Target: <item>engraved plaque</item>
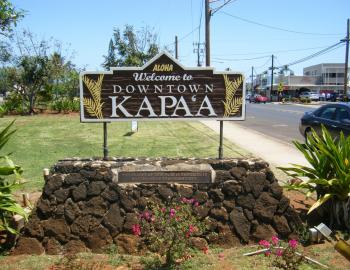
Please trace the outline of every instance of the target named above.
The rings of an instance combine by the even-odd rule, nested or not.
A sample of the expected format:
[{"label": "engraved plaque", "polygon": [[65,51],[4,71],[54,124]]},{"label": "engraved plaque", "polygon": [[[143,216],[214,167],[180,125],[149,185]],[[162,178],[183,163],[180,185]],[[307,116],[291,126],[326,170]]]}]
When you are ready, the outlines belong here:
[{"label": "engraved plaque", "polygon": [[118,182],[121,183],[173,183],[171,182],[178,183],[210,183],[212,180],[212,176],[211,171],[126,171],[118,173]]},{"label": "engraved plaque", "polygon": [[210,183],[214,182],[215,178],[215,172],[209,164],[195,164],[197,165],[189,164],[179,163],[172,165],[164,166],[144,164],[142,165],[137,165],[133,164],[124,166],[115,170],[111,170],[115,173],[114,181],[120,183],[147,183],[151,184],[168,183],[192,184],[205,183]]}]

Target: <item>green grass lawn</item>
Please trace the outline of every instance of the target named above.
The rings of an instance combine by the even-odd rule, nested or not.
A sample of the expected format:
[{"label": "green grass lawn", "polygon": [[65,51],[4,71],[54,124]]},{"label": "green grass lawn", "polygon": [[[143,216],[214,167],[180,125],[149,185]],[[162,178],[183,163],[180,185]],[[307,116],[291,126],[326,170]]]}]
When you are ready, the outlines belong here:
[{"label": "green grass lawn", "polygon": [[[2,153],[14,152],[10,157],[25,170],[23,176],[29,181],[24,187],[28,191],[40,190],[43,186],[42,169],[51,167],[60,159],[71,157],[85,157],[102,156],[103,132],[103,125],[99,123],[80,123],[79,115],[39,115],[35,116],[21,116],[0,118],[0,129],[4,128],[11,120],[16,119],[14,126],[17,130]],[[119,157],[217,157],[219,137],[216,133],[196,121],[145,121],[139,123],[139,131],[130,136],[131,122],[117,122],[108,124],[108,135],[109,155]],[[249,154],[228,141],[224,141],[224,157],[239,157],[248,156]]]}]

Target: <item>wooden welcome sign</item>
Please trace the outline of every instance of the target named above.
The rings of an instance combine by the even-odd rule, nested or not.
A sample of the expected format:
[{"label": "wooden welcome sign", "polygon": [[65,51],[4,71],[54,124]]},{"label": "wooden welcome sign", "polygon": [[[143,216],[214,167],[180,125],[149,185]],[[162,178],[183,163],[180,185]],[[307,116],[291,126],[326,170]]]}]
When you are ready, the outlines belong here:
[{"label": "wooden welcome sign", "polygon": [[229,72],[217,73],[211,68],[186,68],[164,51],[152,59],[141,68],[136,67],[114,68],[110,71],[102,72],[83,72],[80,77],[81,122],[105,122],[140,119],[145,120],[155,119],[159,120],[182,119],[244,120],[245,116],[245,94],[244,79],[242,74]]}]

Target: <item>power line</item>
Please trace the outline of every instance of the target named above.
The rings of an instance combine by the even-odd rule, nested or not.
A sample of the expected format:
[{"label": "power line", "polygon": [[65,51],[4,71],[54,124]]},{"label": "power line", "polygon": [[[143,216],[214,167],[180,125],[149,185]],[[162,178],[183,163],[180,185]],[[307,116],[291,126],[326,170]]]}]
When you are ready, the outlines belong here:
[{"label": "power line", "polygon": [[264,64],[260,66],[255,67],[255,70],[261,68],[265,66],[269,63],[270,59],[268,58]]},{"label": "power line", "polygon": [[203,2],[205,1],[202,1],[201,4],[200,13],[199,28],[198,39],[198,43],[200,43],[201,39],[201,30],[202,22],[203,6]]},{"label": "power line", "polygon": [[[216,8],[212,9],[211,16],[212,16],[221,9],[225,6],[232,3],[238,1],[236,0],[227,0],[225,3],[220,6]],[[219,1],[211,1],[210,4],[217,2]]]},{"label": "power line", "polygon": [[295,49],[282,50],[274,51],[260,52],[254,53],[242,53],[232,54],[226,55],[228,54],[222,55],[215,55],[218,56],[222,56],[245,55],[251,55],[268,54],[272,54],[281,53],[292,52],[303,51],[317,49],[321,49],[329,47],[327,46],[320,46],[316,47],[305,48]]},{"label": "power line", "polygon": [[220,58],[214,57],[213,59],[217,60],[228,61],[246,61],[260,59],[270,57],[270,55],[266,55],[264,56],[249,58],[240,58],[232,59],[224,58]]},{"label": "power line", "polygon": [[301,63],[309,60],[313,58],[324,54],[339,48],[339,47],[343,46],[342,42],[338,42],[338,43],[332,45],[322,50],[305,57],[289,63],[284,65],[279,66],[276,68],[280,68],[285,66],[289,66]]},{"label": "power line", "polygon": [[[178,39],[178,43],[179,42],[185,39],[189,36],[199,28],[199,26],[195,27],[195,28],[191,30],[192,31],[186,34],[182,37]],[[166,45],[164,46],[167,47],[174,44],[176,42],[172,42]]]},{"label": "power line", "polygon": [[265,24],[250,20],[251,19],[247,19],[222,11],[219,12],[221,13],[239,20],[249,23],[261,26],[262,27],[268,28],[281,31],[297,34],[311,35],[320,36],[334,36],[345,35],[343,34],[325,33],[318,33],[306,32],[296,31],[288,29],[282,28],[275,26]]},{"label": "power line", "polygon": [[[191,9],[190,7],[191,15],[191,23],[192,29],[194,29],[193,24],[193,0],[191,0]],[[194,42],[194,36],[192,31],[192,42]]]}]

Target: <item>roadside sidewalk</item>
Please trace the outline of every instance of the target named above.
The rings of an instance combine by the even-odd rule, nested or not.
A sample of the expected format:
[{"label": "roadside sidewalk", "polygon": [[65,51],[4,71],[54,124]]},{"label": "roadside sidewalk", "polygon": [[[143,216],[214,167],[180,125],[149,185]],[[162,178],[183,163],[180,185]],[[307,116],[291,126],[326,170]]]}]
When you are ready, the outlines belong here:
[{"label": "roadside sidewalk", "polygon": [[[308,165],[308,163],[302,154],[294,147],[277,141],[269,136],[263,134],[243,127],[233,122],[224,121],[224,138],[227,139],[236,145],[248,151],[254,155],[268,162],[275,173],[278,174],[278,178],[284,182],[288,179],[284,173],[275,168],[278,166],[290,166],[291,163],[303,165]],[[219,121],[200,121],[205,125],[219,134]]]}]

